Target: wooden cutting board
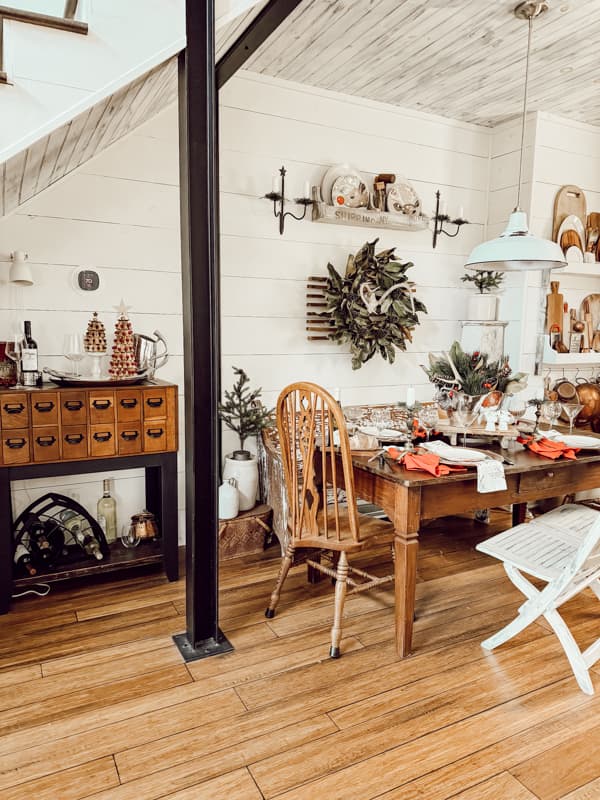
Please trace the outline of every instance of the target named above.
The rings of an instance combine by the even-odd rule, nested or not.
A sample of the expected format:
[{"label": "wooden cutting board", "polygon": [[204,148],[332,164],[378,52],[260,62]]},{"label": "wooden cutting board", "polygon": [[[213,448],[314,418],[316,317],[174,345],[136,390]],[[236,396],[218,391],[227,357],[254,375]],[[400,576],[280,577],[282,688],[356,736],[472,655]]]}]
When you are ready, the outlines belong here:
[{"label": "wooden cutting board", "polygon": [[557,241],[558,232],[561,224],[568,215],[575,215],[580,218],[585,229],[587,219],[586,200],[583,190],[574,185],[564,185],[558,192],[555,199],[554,209],[553,230],[553,240]]},{"label": "wooden cutting board", "polygon": [[551,293],[547,295],[546,333],[549,333],[553,326],[557,326],[558,331],[562,331],[563,315],[563,308],[564,296],[558,292],[560,282],[552,281],[550,285],[551,287]]},{"label": "wooden cutting board", "polygon": [[600,327],[600,293],[593,293],[584,298],[579,309],[579,313],[578,318],[584,320],[586,300],[590,310],[591,318],[592,334]]}]

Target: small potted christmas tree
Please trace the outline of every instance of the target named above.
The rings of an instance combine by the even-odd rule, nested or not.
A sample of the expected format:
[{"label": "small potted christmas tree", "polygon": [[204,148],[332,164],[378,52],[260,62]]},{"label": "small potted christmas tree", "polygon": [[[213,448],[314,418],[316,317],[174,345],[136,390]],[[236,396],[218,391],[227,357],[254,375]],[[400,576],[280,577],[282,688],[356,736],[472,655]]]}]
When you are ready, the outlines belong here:
[{"label": "small potted christmas tree", "polygon": [[474,321],[492,321],[497,319],[498,297],[495,291],[500,289],[504,277],[504,273],[491,270],[477,270],[473,272],[468,272],[460,279],[464,282],[473,283],[477,290],[475,294],[468,296],[467,319]]},{"label": "small potted christmas tree", "polygon": [[219,415],[227,427],[236,432],[240,440],[240,449],[234,451],[225,458],[224,479],[236,478],[240,498],[240,510],[248,510],[255,505],[258,486],[258,469],[256,457],[243,447],[249,437],[258,435],[262,429],[273,421],[273,412],[266,409],[260,399],[261,389],[250,390],[250,381],[244,369],[233,367],[237,379],[231,391],[224,390],[224,402],[219,404]]}]

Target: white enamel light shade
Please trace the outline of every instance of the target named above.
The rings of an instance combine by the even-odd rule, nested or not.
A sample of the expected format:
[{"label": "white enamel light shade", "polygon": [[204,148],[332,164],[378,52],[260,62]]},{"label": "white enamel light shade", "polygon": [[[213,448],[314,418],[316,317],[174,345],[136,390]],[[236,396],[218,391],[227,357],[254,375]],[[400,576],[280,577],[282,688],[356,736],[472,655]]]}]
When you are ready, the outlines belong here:
[{"label": "white enamel light shade", "polygon": [[27,262],[28,255],[22,251],[15,251],[11,256],[12,262],[9,273],[9,282],[24,286],[29,286],[33,285],[33,279],[30,266]]},{"label": "white enamel light shade", "polygon": [[510,215],[506,229],[498,238],[484,242],[473,249],[465,265],[468,268],[493,270],[501,272],[556,269],[567,265],[562,249],[557,243],[536,237],[529,233],[526,213],[518,209]]}]

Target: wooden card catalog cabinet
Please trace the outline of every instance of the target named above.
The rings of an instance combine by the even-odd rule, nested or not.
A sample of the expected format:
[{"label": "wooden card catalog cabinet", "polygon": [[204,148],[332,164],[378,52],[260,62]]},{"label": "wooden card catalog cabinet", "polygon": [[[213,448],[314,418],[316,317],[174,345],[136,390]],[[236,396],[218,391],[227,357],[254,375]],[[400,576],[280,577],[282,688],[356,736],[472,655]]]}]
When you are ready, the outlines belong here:
[{"label": "wooden card catalog cabinet", "polygon": [[113,457],[138,454],[176,451],[178,442],[177,413],[177,386],[159,381],[131,387],[112,387],[96,389],[63,388],[57,387],[16,391],[7,390],[0,393],[0,465],[6,466]]}]

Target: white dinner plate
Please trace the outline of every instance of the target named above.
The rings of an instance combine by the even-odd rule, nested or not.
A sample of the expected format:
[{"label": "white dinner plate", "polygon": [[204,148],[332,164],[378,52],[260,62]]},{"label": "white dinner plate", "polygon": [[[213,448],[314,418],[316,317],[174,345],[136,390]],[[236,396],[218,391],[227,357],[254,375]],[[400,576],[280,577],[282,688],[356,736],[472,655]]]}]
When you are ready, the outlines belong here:
[{"label": "white dinner plate", "polygon": [[600,449],[600,438],[591,436],[577,435],[564,435],[558,431],[553,430],[544,433],[543,435],[552,440],[564,442],[567,446],[579,449]]},{"label": "white dinner plate", "polygon": [[362,177],[356,172],[351,172],[346,174],[341,175],[335,179],[331,191],[332,201],[334,206],[343,206],[353,208],[367,207],[369,203],[369,193],[366,186],[363,181]]},{"label": "white dinner plate", "polygon": [[568,230],[574,230],[578,234],[581,244],[581,252],[585,251],[586,238],[584,226],[582,221],[577,215],[568,215],[561,224],[558,232],[556,241],[560,244],[563,233]]},{"label": "white dinner plate", "polygon": [[374,426],[364,426],[359,428],[359,431],[367,435],[376,436],[381,441],[398,441],[407,439],[406,434],[394,429],[383,429],[379,430]]},{"label": "white dinner plate", "polygon": [[389,185],[387,195],[387,209],[389,213],[404,215],[418,215],[420,211],[420,201],[416,192],[412,186],[406,181],[398,181],[394,184]]},{"label": "white dinner plate", "polygon": [[501,461],[503,461],[503,456],[489,451],[479,450],[471,448],[464,448],[447,445],[442,442],[430,442],[421,444],[420,447],[439,456],[441,463],[449,465],[475,466],[480,462],[491,459]]},{"label": "white dinner plate", "polygon": [[567,248],[565,253],[565,257],[568,262],[577,263],[583,263],[583,254],[580,248],[576,246],[571,246]]}]

